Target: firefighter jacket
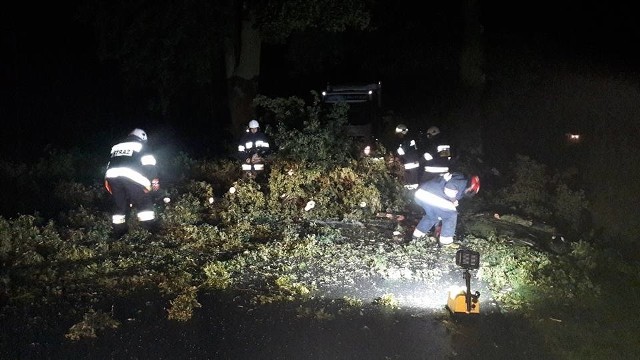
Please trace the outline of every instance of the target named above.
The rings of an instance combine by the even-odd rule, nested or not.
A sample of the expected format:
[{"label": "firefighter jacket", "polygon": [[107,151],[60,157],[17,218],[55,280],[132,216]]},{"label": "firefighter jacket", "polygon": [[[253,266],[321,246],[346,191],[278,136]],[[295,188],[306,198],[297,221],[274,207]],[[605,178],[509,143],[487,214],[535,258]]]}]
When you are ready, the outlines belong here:
[{"label": "firefighter jacket", "polygon": [[[449,202],[451,202],[462,199],[466,194],[465,190],[467,189],[469,180],[465,175],[455,172],[457,173],[446,174],[424,182],[419,185],[418,189],[424,192],[427,192],[435,196],[443,199]],[[456,190],[458,191],[455,198],[450,198],[445,195],[444,190],[445,187]],[[443,208],[455,209],[455,207],[451,208],[448,204]]]},{"label": "firefighter jacket", "polygon": [[270,153],[269,139],[266,134],[260,131],[253,133],[250,131],[243,135],[238,144],[238,159],[243,160],[247,159],[256,154],[259,156],[264,156]]},{"label": "firefighter jacket", "polygon": [[[425,214],[416,226],[416,231],[421,234],[425,234],[440,220],[442,221],[441,236],[446,237],[450,237],[454,236],[457,223],[458,211],[457,213],[458,200],[466,197],[469,179],[461,173],[451,173],[433,178],[420,184],[414,195],[416,204],[423,208]],[[449,197],[445,192],[445,187],[453,190],[457,190],[455,197]]]},{"label": "firefighter jacket", "polygon": [[420,155],[416,141],[412,139],[408,139],[400,143],[396,151],[397,154],[404,165],[405,170],[410,170],[414,168],[418,168],[420,160]]},{"label": "firefighter jacket", "polygon": [[127,178],[143,187],[150,192],[152,188],[152,180],[158,176],[156,165],[156,160],[153,154],[150,153],[147,144],[134,136],[129,136],[123,141],[113,146],[110,154],[110,158],[105,175],[105,180],[112,178],[123,177]]},{"label": "firefighter jacket", "polygon": [[254,133],[250,131],[243,135],[239,142],[238,147],[238,151],[237,155],[239,160],[245,161],[247,159],[251,158],[254,154],[262,157],[268,155],[271,151],[269,139],[265,133],[258,131]]},{"label": "firefighter jacket", "polygon": [[259,131],[253,132],[249,131],[243,135],[239,142],[237,155],[238,159],[242,161],[242,170],[247,171],[261,171],[265,169],[264,156],[268,155],[271,151],[271,148],[268,136],[264,133]]},{"label": "firefighter jacket", "polygon": [[453,161],[453,149],[450,141],[440,134],[428,140],[428,141],[424,147],[423,159],[422,160],[424,172],[435,174],[442,174],[450,171],[450,167]]}]

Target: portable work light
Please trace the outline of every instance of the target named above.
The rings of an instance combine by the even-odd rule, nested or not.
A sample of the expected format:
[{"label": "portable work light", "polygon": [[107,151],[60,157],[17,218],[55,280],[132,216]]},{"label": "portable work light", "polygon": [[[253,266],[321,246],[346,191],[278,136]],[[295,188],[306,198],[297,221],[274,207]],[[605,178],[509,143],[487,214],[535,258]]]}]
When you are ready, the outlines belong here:
[{"label": "portable work light", "polygon": [[477,291],[473,294],[471,294],[470,285],[470,274],[469,270],[479,268],[479,253],[468,249],[461,249],[456,252],[456,264],[464,269],[464,277],[466,285],[466,288],[453,289],[449,291],[447,306],[452,313],[475,313],[475,314],[479,313],[479,304],[478,299],[481,294]]},{"label": "portable work light", "polygon": [[465,269],[479,269],[479,253],[471,250],[466,249],[462,249],[457,251],[456,256],[456,265],[457,265]]}]

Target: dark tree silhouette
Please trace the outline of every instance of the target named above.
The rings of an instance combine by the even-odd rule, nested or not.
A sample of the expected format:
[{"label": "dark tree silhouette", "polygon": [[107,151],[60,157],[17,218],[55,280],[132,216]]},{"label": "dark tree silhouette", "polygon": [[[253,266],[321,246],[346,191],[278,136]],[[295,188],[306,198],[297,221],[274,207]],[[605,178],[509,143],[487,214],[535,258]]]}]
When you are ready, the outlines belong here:
[{"label": "dark tree silhouette", "polygon": [[220,102],[214,97],[224,83],[232,132],[237,133],[254,115],[253,100],[258,92],[262,44],[266,42],[283,42],[294,32],[310,29],[329,32],[341,32],[350,28],[364,29],[369,25],[370,17],[363,0],[301,0],[242,1],[232,0],[214,2],[202,0],[175,1],[165,0],[108,1],[100,0],[86,0],[81,12],[84,19],[94,24],[100,42],[99,51],[104,60],[116,60],[125,76],[129,91],[148,95],[150,109],[165,117],[169,116],[174,102],[189,96],[185,89],[196,89],[201,92],[208,92],[212,109]]}]

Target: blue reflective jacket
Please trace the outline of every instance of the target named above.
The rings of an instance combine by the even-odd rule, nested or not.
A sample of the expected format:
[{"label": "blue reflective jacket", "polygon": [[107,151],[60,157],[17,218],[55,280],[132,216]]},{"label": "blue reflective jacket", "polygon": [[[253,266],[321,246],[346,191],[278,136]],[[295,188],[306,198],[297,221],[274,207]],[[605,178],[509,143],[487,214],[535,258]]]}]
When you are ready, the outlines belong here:
[{"label": "blue reflective jacket", "polygon": [[[418,189],[426,191],[435,195],[452,201],[454,200],[459,200],[465,196],[465,192],[469,179],[464,174],[455,172],[451,173],[451,177],[448,181],[446,176],[438,176],[419,185]],[[458,191],[455,199],[450,198],[444,194],[444,189],[446,187],[457,190]]]}]

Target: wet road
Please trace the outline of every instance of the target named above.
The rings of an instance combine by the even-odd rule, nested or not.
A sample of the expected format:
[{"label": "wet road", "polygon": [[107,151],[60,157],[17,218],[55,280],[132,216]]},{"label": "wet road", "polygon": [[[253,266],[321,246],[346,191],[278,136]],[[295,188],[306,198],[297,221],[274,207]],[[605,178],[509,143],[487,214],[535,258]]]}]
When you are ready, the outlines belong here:
[{"label": "wet road", "polygon": [[193,318],[186,322],[166,321],[166,311],[162,306],[147,302],[144,308],[127,308],[122,305],[113,309],[122,322],[118,329],[101,331],[96,338],[72,342],[63,338],[64,332],[53,332],[35,339],[16,338],[13,350],[2,358],[29,359],[553,359],[551,355],[545,352],[543,340],[528,324],[526,320],[500,314],[496,309],[486,308],[479,314],[453,316],[445,310],[395,309],[365,306],[356,310],[341,311],[334,301],[318,302],[312,306],[299,304],[248,306],[238,299],[203,296],[200,300],[202,307],[194,312]]}]

